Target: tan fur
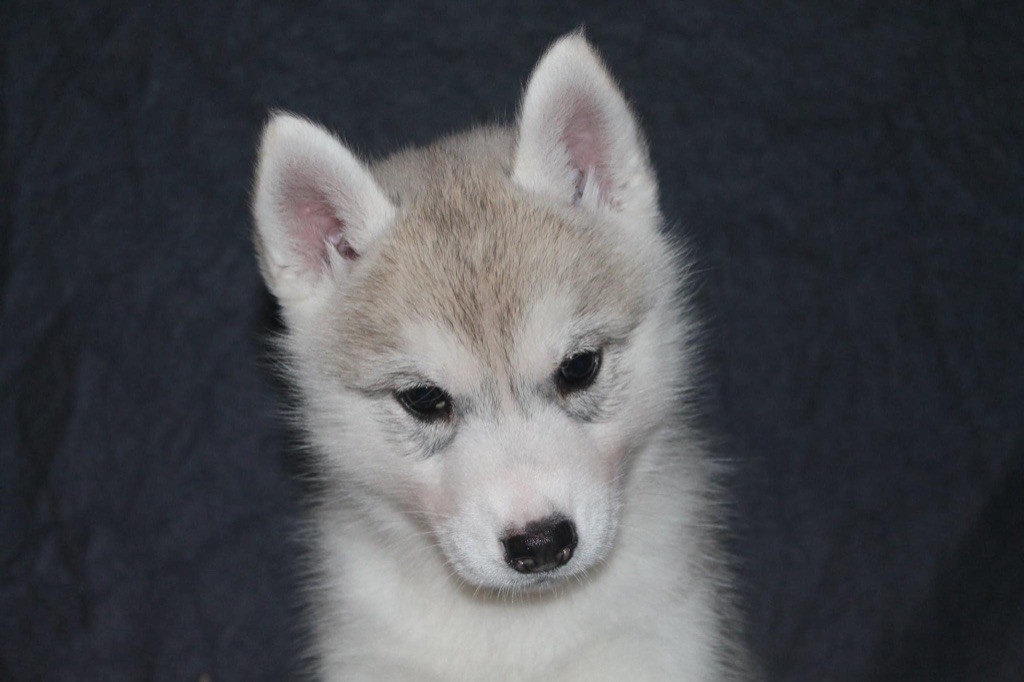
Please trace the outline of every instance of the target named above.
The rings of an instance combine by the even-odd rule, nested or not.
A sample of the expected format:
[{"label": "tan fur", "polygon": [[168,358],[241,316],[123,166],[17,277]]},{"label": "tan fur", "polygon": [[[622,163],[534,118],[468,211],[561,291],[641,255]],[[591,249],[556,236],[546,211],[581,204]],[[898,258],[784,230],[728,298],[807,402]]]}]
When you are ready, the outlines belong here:
[{"label": "tan fur", "polygon": [[466,134],[450,137],[421,150],[409,150],[370,167],[378,181],[400,209],[394,226],[366,258],[357,280],[342,290],[333,308],[338,367],[355,382],[375,356],[401,345],[401,329],[419,318],[446,326],[494,370],[509,375],[507,352],[529,306],[555,287],[561,295],[572,295],[579,303],[576,315],[617,313],[624,332],[633,327],[651,306],[652,279],[665,267],[665,253],[652,260],[639,258],[644,242],[635,238],[632,244],[614,233],[613,228],[584,219],[576,212],[556,209],[513,184],[509,178],[513,133],[503,128],[481,128]]}]

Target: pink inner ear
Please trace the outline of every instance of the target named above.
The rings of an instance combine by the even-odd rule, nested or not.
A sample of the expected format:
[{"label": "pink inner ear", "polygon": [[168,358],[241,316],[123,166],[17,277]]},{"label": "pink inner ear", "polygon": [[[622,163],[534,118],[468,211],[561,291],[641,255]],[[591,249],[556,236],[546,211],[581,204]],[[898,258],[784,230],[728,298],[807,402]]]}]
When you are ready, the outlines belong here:
[{"label": "pink inner ear", "polygon": [[295,209],[296,228],[293,233],[306,267],[318,270],[329,264],[328,248],[333,248],[347,260],[355,260],[359,255],[344,236],[345,224],[324,201],[308,200],[298,203]]},{"label": "pink inner ear", "polygon": [[573,203],[577,203],[581,198],[589,175],[598,184],[598,188],[602,196],[609,200],[612,181],[608,156],[608,133],[597,106],[587,98],[579,96],[570,105],[570,113],[563,130],[562,139],[568,151],[571,164],[577,172],[576,188]]}]

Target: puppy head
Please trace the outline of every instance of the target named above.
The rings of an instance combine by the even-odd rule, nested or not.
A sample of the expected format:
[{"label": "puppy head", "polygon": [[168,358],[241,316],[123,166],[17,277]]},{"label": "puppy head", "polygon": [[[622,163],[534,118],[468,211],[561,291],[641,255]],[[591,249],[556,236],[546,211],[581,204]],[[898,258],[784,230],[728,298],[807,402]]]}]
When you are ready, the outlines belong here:
[{"label": "puppy head", "polygon": [[463,581],[497,589],[531,587],[588,570],[606,557],[615,539],[624,480],[633,455],[668,418],[682,368],[677,346],[681,331],[674,300],[675,275],[670,249],[661,236],[656,184],[635,118],[596,54],[580,35],[557,41],[539,62],[526,89],[516,131],[480,130],[367,168],[332,135],[300,118],[275,116],[264,134],[255,202],[257,248],[264,277],[281,304],[288,328],[287,347],[305,404],[308,431],[327,467],[342,474],[351,486],[423,525]]}]

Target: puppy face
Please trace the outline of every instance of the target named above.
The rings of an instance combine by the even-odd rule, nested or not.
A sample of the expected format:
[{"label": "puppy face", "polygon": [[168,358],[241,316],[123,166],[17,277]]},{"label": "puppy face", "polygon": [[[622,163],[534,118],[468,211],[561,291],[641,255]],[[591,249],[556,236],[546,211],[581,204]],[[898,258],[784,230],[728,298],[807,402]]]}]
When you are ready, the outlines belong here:
[{"label": "puppy face", "polygon": [[354,498],[370,498],[416,522],[464,582],[500,590],[534,587],[589,570],[604,559],[615,540],[631,458],[666,417],[680,372],[674,294],[656,283],[674,281],[671,253],[658,231],[657,189],[633,115],[594,52],[580,36],[570,36],[553,45],[530,78],[516,131],[478,131],[366,168],[331,135],[293,116],[274,119],[265,134],[256,194],[257,243],[266,282],[279,298],[288,327],[287,348],[305,404],[306,427],[327,468],[343,477]]},{"label": "puppy face", "polygon": [[[581,211],[550,211],[496,174],[487,187],[439,187],[399,216],[391,232],[365,260],[349,286],[337,290],[305,338],[314,341],[301,352],[320,378],[315,402],[323,405],[314,429],[326,436],[325,449],[337,450],[338,467],[428,527],[463,580],[496,588],[541,584],[552,577],[583,572],[602,559],[615,538],[623,479],[630,455],[667,409],[652,398],[671,394],[673,330],[653,324],[652,309],[666,304],[651,283],[652,265],[665,257],[650,254],[647,240],[622,236],[618,226]],[[517,571],[507,549],[508,540],[552,519],[569,522],[576,539],[570,560],[542,572]]]}]

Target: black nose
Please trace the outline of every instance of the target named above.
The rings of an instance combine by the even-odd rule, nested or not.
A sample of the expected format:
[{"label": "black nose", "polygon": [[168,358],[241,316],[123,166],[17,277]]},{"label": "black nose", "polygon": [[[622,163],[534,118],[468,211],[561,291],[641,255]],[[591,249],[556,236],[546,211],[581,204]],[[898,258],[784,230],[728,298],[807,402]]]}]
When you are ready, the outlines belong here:
[{"label": "black nose", "polygon": [[577,545],[577,537],[574,525],[571,521],[553,517],[526,525],[524,533],[511,536],[503,540],[506,562],[516,571],[522,573],[534,573],[552,570],[565,564],[570,560]]}]

